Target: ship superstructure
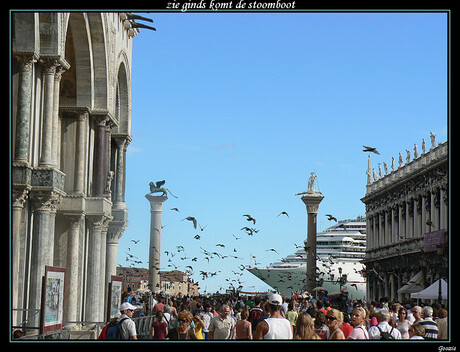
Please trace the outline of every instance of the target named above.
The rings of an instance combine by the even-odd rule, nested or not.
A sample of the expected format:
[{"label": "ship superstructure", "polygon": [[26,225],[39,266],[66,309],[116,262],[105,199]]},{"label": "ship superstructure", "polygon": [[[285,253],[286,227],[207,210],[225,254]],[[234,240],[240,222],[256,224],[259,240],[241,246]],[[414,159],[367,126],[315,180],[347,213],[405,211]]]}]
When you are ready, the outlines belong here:
[{"label": "ship superstructure", "polygon": [[[365,257],[366,243],[366,222],[364,217],[360,216],[355,219],[341,220],[336,224],[317,234],[317,276],[318,284],[315,290],[319,291],[326,290],[330,296],[346,290],[350,299],[365,299],[366,285],[364,274],[365,268],[361,261]],[[264,268],[260,267],[250,266],[247,270],[283,295],[290,297],[294,292],[305,292],[306,272],[306,261],[308,253],[307,242],[305,239],[303,248]]]}]

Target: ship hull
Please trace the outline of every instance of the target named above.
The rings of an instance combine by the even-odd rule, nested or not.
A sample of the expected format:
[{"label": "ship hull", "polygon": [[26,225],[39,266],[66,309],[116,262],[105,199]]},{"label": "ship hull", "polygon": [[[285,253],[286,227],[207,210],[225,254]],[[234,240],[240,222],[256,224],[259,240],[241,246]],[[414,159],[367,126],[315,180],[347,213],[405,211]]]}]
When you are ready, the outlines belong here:
[{"label": "ship hull", "polygon": [[[326,290],[329,296],[335,295],[341,291],[347,291],[349,299],[354,300],[365,299],[366,293],[366,284],[365,279],[362,274],[364,267],[359,261],[339,260],[334,263],[329,262],[325,259],[317,262],[318,272],[318,279],[323,279],[322,284],[315,291]],[[264,268],[250,267],[246,269],[248,271],[278,292],[290,298],[296,292],[301,293],[305,291],[306,285],[306,264],[302,264],[294,266],[290,265]],[[337,279],[342,275],[346,275],[346,281],[341,282]],[[311,292],[314,297],[318,297],[315,293]],[[339,268],[343,271],[341,275]]]}]

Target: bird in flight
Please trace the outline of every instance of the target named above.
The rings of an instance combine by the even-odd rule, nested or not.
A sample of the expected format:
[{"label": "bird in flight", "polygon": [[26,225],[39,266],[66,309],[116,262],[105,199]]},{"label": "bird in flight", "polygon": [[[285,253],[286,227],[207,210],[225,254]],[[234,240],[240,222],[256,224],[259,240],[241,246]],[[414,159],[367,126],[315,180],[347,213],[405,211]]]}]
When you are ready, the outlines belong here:
[{"label": "bird in flight", "polygon": [[380,154],[377,150],[376,148],[367,146],[362,146],[366,149],[362,150],[365,152],[372,152],[376,154],[380,155]]},{"label": "bird in flight", "polygon": [[271,248],[266,250],[267,251],[272,251],[278,254],[279,254],[275,249]]},{"label": "bird in flight", "polygon": [[173,210],[179,212],[179,209],[175,207],[176,208],[172,208],[169,210]]},{"label": "bird in flight", "polygon": [[140,240],[132,240],[130,241],[135,243],[133,244],[137,244]]},{"label": "bird in flight", "polygon": [[336,218],[330,214],[326,214],[326,216],[327,216],[329,221],[334,220],[336,222],[337,222],[337,218]]},{"label": "bird in flight", "polygon": [[251,215],[247,214],[243,214],[243,217],[244,215],[247,219],[247,221],[253,221],[253,225],[254,224],[256,223],[256,219],[254,219]]},{"label": "bird in flight", "polygon": [[190,216],[187,217],[183,219],[182,218],[182,222],[184,220],[192,221],[195,229],[197,228],[197,221],[194,217]]},{"label": "bird in flight", "polygon": [[282,211],[279,215],[278,213],[278,217],[281,215],[286,215],[289,219],[289,216],[287,212],[286,211]]}]

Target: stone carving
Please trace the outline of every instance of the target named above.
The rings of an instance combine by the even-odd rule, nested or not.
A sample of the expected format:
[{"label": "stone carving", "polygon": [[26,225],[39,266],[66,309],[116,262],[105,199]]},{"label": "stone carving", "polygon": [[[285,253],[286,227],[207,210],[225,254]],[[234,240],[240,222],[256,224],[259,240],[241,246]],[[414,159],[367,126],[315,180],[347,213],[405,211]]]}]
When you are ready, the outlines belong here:
[{"label": "stone carving", "polygon": [[106,182],[105,191],[103,191],[107,194],[111,194],[111,185],[114,175],[114,171],[110,170],[108,173]]},{"label": "stone carving", "polygon": [[431,149],[435,148],[435,139],[436,135],[431,132],[430,131],[431,146],[432,144]]}]

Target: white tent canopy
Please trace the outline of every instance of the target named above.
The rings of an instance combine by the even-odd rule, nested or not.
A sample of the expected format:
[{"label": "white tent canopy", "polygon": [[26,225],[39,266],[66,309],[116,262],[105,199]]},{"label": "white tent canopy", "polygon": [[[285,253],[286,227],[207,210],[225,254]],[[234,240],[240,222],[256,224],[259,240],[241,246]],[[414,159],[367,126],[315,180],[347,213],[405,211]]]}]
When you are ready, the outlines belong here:
[{"label": "white tent canopy", "polygon": [[[411,293],[411,298],[426,299],[438,299],[439,295],[439,280],[438,280],[425,289],[419,292],[413,293]],[[444,279],[440,279],[441,281],[441,296],[443,300],[447,300],[448,294],[448,288],[447,283]]]}]

